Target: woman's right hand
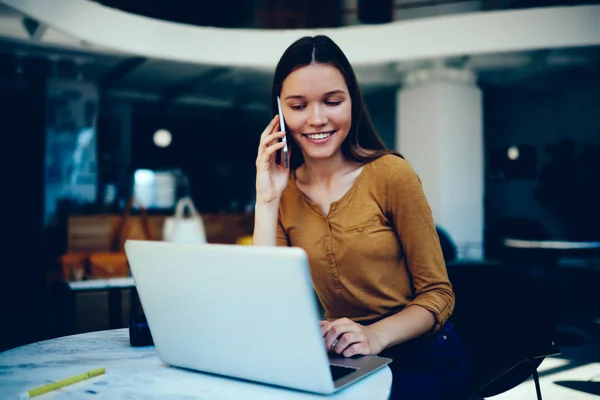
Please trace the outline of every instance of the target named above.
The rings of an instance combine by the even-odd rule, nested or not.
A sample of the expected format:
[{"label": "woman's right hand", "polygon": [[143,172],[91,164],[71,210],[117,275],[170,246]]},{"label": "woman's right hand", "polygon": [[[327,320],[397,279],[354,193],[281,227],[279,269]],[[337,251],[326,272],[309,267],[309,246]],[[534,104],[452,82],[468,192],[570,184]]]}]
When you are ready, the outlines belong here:
[{"label": "woman's right hand", "polygon": [[[278,141],[285,136],[285,132],[280,131],[279,117],[277,114],[265,129],[261,135],[256,162],[257,173],[256,178],[256,199],[257,203],[261,203],[268,204],[280,198],[287,184],[290,169],[276,163],[276,152],[281,151],[284,147],[286,143]],[[292,153],[288,152],[288,161]]]}]

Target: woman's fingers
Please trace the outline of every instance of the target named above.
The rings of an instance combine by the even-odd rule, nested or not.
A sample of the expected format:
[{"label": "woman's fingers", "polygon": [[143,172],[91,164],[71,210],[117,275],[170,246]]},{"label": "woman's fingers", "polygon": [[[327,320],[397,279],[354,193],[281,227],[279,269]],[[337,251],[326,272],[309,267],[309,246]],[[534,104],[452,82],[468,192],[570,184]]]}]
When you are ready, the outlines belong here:
[{"label": "woman's fingers", "polygon": [[[272,143],[281,138],[285,135],[285,132],[279,131],[274,131],[265,136],[265,137],[261,138],[261,142],[259,144],[258,153],[258,157],[259,159],[263,152],[264,154],[265,149],[271,145]],[[278,126],[275,127],[278,128]]]},{"label": "woman's fingers", "polygon": [[341,354],[346,357],[351,357],[355,355],[362,355],[377,354],[382,351],[385,347],[382,343],[382,338],[371,326],[364,326],[347,318],[341,318],[333,321],[320,321],[320,325],[325,344],[326,350]]},{"label": "woman's fingers", "polygon": [[280,128],[279,120],[278,117],[272,120],[262,133],[260,138],[259,145],[259,151],[265,147],[271,141],[270,136],[274,133],[275,133],[279,132]]},{"label": "woman's fingers", "polygon": [[346,357],[351,357],[357,355],[368,355],[370,354],[369,349],[365,342],[358,342],[349,346],[344,350],[342,350],[341,354],[342,354]]},{"label": "woman's fingers", "polygon": [[268,147],[265,151],[265,158],[270,157],[275,154],[275,152],[284,148],[285,147],[285,143],[281,142],[278,142]]},{"label": "woman's fingers", "polygon": [[257,158],[257,162],[261,157],[263,153],[269,142],[268,136],[279,130],[279,125],[278,121],[274,118],[261,134],[258,147]]},{"label": "woman's fingers", "polygon": [[276,150],[272,150],[272,147],[282,145],[282,146],[277,148],[283,148],[285,145],[285,143],[279,140],[285,135],[285,132],[281,131],[279,132],[275,132],[266,136],[263,141],[259,147],[259,151],[257,157],[257,165],[260,163],[270,159],[270,155]]},{"label": "woman's fingers", "polygon": [[341,323],[330,327],[324,338],[325,342],[326,349],[332,351],[338,350],[338,346],[342,346],[347,339],[342,339],[345,335],[350,333],[355,334],[360,334],[361,332],[359,326],[353,322],[348,323]]},{"label": "woman's fingers", "polygon": [[275,115],[274,117],[267,126],[261,134],[260,139],[261,143],[266,136],[274,131],[275,127],[279,122],[279,115]]},{"label": "woman's fingers", "polygon": [[329,330],[338,325],[341,325],[353,323],[354,322],[347,318],[341,318],[331,321],[327,321],[327,320],[320,324],[321,326],[321,330],[322,334],[324,337],[328,334]]},{"label": "woman's fingers", "polygon": [[333,344],[332,349],[333,352],[340,354],[344,353],[347,349],[353,345],[358,344],[364,342],[366,338],[360,330],[358,331],[354,331],[345,333]]}]

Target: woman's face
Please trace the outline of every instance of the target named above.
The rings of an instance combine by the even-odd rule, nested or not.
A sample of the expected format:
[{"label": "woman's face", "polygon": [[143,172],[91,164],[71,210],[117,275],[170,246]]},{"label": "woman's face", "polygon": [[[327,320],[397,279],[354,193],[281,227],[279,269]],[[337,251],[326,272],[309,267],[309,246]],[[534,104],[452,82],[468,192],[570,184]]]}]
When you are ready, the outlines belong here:
[{"label": "woman's face", "polygon": [[287,128],[302,151],[305,159],[326,159],[339,154],[341,145],[347,136],[351,126],[351,113],[352,107],[351,100],[345,80],[337,68],[326,64],[311,64],[294,71],[284,79],[280,96],[285,123]]}]

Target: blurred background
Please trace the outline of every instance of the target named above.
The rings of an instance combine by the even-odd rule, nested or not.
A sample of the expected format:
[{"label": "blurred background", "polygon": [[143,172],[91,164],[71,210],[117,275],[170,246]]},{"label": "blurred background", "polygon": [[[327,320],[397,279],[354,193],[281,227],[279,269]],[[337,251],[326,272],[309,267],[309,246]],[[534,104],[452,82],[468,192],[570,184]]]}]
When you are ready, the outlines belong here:
[{"label": "blurred background", "polygon": [[[509,262],[534,278],[548,279],[547,256],[521,255],[505,247],[505,238],[594,244],[600,242],[600,14],[598,1],[534,0],[319,0],[188,1],[184,0],[70,0],[47,2],[0,0],[0,89],[3,141],[3,248],[1,306],[0,350],[66,334],[126,326],[130,308],[130,285],[112,292],[107,286],[88,291],[71,284],[60,257],[69,253],[110,250],[99,233],[107,215],[119,220],[133,197],[140,204],[129,211],[137,219],[143,205],[158,238],[165,217],[172,216],[178,199],[189,195],[204,220],[208,242],[237,243],[252,232],[256,148],[260,134],[272,116],[269,104],[272,75],[279,56],[292,41],[306,34],[328,33],[341,47],[355,67],[368,110],[386,146],[399,150],[420,174],[438,226],[448,240],[448,262],[457,260]],[[599,362],[600,257],[593,252],[562,256],[551,278],[559,284],[551,302],[557,304],[559,321],[585,338],[573,352]],[[111,307],[120,308],[116,316],[109,316]]]}]

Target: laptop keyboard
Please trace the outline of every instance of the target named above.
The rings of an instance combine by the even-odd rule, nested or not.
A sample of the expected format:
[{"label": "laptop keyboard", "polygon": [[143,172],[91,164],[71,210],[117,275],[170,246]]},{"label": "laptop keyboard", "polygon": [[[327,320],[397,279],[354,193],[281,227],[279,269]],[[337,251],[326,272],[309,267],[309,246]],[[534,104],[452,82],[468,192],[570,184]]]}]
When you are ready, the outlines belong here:
[{"label": "laptop keyboard", "polygon": [[348,375],[353,372],[357,371],[356,370],[355,368],[339,366],[334,365],[330,365],[330,369],[333,380],[334,381],[335,381]]}]

